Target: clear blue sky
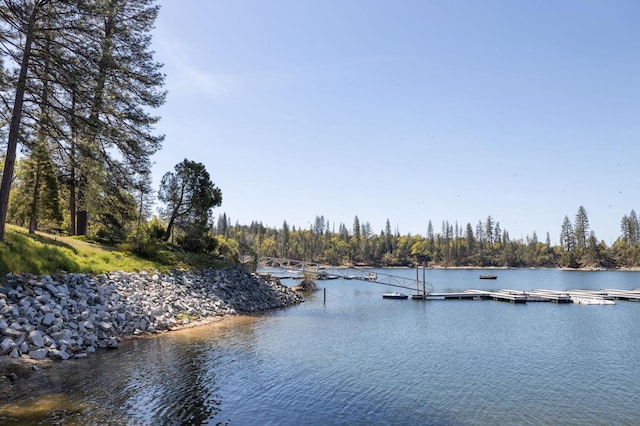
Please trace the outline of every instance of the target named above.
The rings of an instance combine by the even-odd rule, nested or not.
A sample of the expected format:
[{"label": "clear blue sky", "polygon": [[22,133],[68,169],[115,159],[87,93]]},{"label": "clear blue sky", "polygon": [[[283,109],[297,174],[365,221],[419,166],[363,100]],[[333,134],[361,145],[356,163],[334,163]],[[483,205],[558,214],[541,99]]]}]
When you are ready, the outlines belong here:
[{"label": "clear blue sky", "polygon": [[203,162],[223,194],[223,205],[215,210],[215,217],[225,212],[235,225],[259,221],[267,226],[280,227],[285,219],[290,226],[307,228],[320,214],[337,227],[341,221],[351,228],[355,215],[379,234],[387,221],[402,234],[425,234],[429,219],[438,233],[444,220],[464,226],[492,217],[516,239],[535,233],[542,242],[548,233],[555,244],[565,215],[573,222],[579,205],[585,207],[595,236],[609,244],[619,235],[620,219],[634,209],[640,213],[639,157],[640,153],[640,1],[524,1],[226,0],[160,0],[161,10],[153,37],[157,60],[165,64],[167,103],[156,112],[163,118],[156,129],[167,136],[162,151],[154,156],[154,178],[157,187],[162,175],[184,158]]}]

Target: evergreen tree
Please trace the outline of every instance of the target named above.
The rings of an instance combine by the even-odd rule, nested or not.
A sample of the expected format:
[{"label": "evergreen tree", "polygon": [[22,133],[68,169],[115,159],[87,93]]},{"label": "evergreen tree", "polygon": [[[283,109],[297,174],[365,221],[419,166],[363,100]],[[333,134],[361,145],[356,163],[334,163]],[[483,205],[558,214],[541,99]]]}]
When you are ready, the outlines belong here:
[{"label": "evergreen tree", "polygon": [[628,228],[629,240],[632,245],[636,246],[640,245],[640,224],[636,212],[632,209],[629,216],[628,221]]},{"label": "evergreen tree", "polygon": [[571,252],[575,250],[576,246],[574,230],[572,225],[567,216],[565,215],[561,228],[560,240],[560,244],[563,251],[567,252]]},{"label": "evergreen tree", "polygon": [[46,39],[45,27],[53,27],[62,8],[57,9],[51,6],[51,0],[4,0],[0,5],[0,55],[12,59],[18,72],[13,92],[13,102],[9,108],[10,112],[9,130],[5,160],[0,188],[0,240],[4,240],[4,235],[9,203],[9,199],[15,166],[18,143],[22,133],[23,115],[29,105],[24,103],[31,93],[37,99],[37,95],[29,88],[28,79],[32,73],[33,59],[37,52],[37,42]]},{"label": "evergreen tree", "polygon": [[476,244],[475,243],[475,238],[474,236],[472,227],[470,223],[467,223],[466,227],[465,236],[466,244],[469,254],[471,254],[474,252]]},{"label": "evergreen tree", "polygon": [[282,257],[288,257],[288,253],[287,250],[289,245],[290,237],[290,233],[288,225],[286,221],[286,219],[283,223],[281,232],[280,251]]},{"label": "evergreen tree", "polygon": [[221,215],[219,215],[216,228],[217,234],[227,238],[229,235],[230,222],[225,212]]},{"label": "evergreen tree", "polygon": [[56,171],[47,151],[42,147],[36,147],[36,151],[32,155],[17,162],[15,183],[10,198],[10,207],[8,213],[8,218],[11,222],[28,227],[31,234],[38,230],[40,224],[44,223],[47,228],[59,228],[63,220],[63,215]]},{"label": "evergreen tree", "polygon": [[[148,173],[150,169],[150,156],[160,148],[163,137],[153,135],[153,127],[159,119],[148,114],[148,108],[157,108],[164,102],[165,93],[159,90],[164,82],[164,76],[160,71],[161,65],[153,61],[150,35],[159,9],[154,0],[100,0],[84,4],[83,12],[90,16],[95,15],[97,19],[88,19],[83,36],[93,35],[90,46],[96,54],[91,59],[93,80],[91,95],[88,99],[88,116],[83,116],[85,149],[78,151],[81,163],[97,160],[96,164],[104,169],[105,184],[116,182],[119,187],[132,188],[132,176]],[[86,186],[88,181],[87,170],[81,168],[78,183],[78,209],[86,210],[88,206]]]},{"label": "evergreen tree", "polygon": [[492,216],[488,216],[485,222],[485,232],[484,234],[489,244],[493,244],[494,232],[494,224]]},{"label": "evergreen tree", "polygon": [[168,224],[163,240],[166,241],[170,238],[174,225],[188,236],[199,237],[206,233],[212,208],[222,203],[222,191],[211,182],[209,174],[203,164],[185,159],[174,167],[174,172],[167,172],[162,179],[158,198],[167,205],[164,211]]},{"label": "evergreen tree", "polygon": [[494,234],[493,241],[497,243],[501,243],[502,241],[502,230],[500,224],[500,222],[496,222],[495,225],[494,230]]},{"label": "evergreen tree", "polygon": [[[0,187],[0,239],[4,238],[4,228],[18,142],[41,141],[43,133],[58,145],[50,150],[53,160],[66,171],[59,174],[64,180],[69,199],[71,234],[76,232],[76,210],[99,206],[100,197],[110,197],[113,202],[124,199],[120,191],[135,192],[142,175],[150,171],[149,157],[159,148],[162,138],[151,134],[157,118],[149,116],[148,109],[160,106],[164,100],[164,92],[159,91],[164,79],[159,64],[153,62],[150,46],[150,34],[158,9],[153,0],[98,0],[81,2],[45,0],[4,0],[0,5],[0,55],[14,60],[18,72],[14,84],[6,162]],[[34,130],[38,137],[29,136]]]},{"label": "evergreen tree", "polygon": [[587,246],[587,239],[589,235],[589,222],[587,213],[584,207],[580,206],[576,214],[574,227],[574,231],[576,246],[577,250],[584,250]]}]

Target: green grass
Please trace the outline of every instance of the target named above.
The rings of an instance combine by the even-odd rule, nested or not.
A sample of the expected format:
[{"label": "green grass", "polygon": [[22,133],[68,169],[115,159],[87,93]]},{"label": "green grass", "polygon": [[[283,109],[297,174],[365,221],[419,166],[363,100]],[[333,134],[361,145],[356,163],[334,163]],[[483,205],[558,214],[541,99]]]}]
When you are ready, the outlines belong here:
[{"label": "green grass", "polygon": [[190,315],[186,313],[181,312],[176,315],[175,318],[178,321],[184,321],[182,320],[187,319],[190,321],[196,321],[200,318],[198,316],[194,315]]},{"label": "green grass", "polygon": [[127,249],[127,245],[107,245],[82,237],[64,237],[41,232],[30,234],[25,229],[7,224],[4,242],[0,242],[0,273],[5,274],[9,272],[18,273],[51,274],[63,271],[97,274],[121,270],[127,272],[156,269],[165,272],[171,269],[198,269],[208,267],[223,267],[223,263],[210,255],[199,253],[185,253],[168,244],[160,244],[153,258],[144,258],[137,256]]}]

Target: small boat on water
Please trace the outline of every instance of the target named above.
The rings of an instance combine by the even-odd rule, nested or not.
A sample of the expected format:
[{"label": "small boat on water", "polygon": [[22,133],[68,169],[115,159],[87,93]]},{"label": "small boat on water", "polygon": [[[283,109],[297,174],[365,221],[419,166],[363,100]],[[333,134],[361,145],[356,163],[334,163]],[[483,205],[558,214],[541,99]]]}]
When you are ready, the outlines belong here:
[{"label": "small boat on water", "polygon": [[424,294],[413,294],[409,297],[412,299],[417,300],[424,300],[426,299],[426,295]]},{"label": "small boat on water", "polygon": [[385,299],[407,299],[408,297],[408,295],[396,292],[391,292],[393,293],[385,293],[381,296]]},{"label": "small boat on water", "polygon": [[492,274],[487,274],[489,275],[480,275],[480,279],[490,280],[494,280],[497,279],[497,276]]}]

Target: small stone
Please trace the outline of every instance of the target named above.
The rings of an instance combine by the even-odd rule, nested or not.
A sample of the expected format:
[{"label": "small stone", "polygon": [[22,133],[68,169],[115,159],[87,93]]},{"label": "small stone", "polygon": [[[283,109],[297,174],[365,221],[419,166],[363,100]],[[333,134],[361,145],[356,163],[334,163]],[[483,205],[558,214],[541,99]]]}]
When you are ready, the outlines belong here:
[{"label": "small stone", "polygon": [[97,326],[102,330],[106,332],[107,331],[111,331],[112,329],[112,324],[108,322],[104,321],[100,321],[102,322],[98,322]]},{"label": "small stone", "polygon": [[43,322],[41,323],[48,326],[50,325],[54,322],[55,318],[55,316],[52,312],[48,312],[43,318],[41,322]]}]

